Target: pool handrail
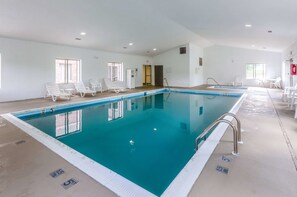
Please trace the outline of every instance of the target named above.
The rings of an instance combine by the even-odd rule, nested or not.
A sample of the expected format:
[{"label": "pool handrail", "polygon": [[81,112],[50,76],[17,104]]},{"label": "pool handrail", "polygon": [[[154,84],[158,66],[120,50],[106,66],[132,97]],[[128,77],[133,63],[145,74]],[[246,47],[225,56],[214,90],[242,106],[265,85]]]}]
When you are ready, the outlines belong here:
[{"label": "pool handrail", "polygon": [[195,150],[198,151],[199,145],[199,140],[203,139],[204,142],[206,140],[206,136],[210,130],[218,124],[222,122],[227,123],[233,130],[233,149],[232,154],[236,156],[239,155],[238,148],[238,132],[237,128],[231,121],[224,119],[220,118],[223,116],[225,116],[225,114],[222,115],[222,116],[217,119],[210,125],[196,138],[195,143]]},{"label": "pool handrail", "polygon": [[222,119],[227,116],[231,116],[235,119],[237,123],[237,127],[238,135],[237,134],[238,140],[237,138],[238,143],[242,143],[241,144],[243,143],[241,137],[241,123],[237,116],[235,114],[228,112],[224,114],[220,117],[217,119]]},{"label": "pool handrail", "polygon": [[166,86],[170,92],[170,87],[168,83],[168,81],[166,77],[165,76],[163,80],[166,82]]},{"label": "pool handrail", "polygon": [[220,85],[214,78],[210,77],[208,77],[206,81],[207,86],[208,85],[208,81],[211,80],[212,80],[217,84],[215,85]]}]

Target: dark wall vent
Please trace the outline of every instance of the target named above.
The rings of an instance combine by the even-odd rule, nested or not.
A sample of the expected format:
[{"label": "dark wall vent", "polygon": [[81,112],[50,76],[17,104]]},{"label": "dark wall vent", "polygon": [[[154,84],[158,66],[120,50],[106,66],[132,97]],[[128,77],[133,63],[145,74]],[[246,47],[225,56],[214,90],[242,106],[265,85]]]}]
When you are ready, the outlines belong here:
[{"label": "dark wall vent", "polygon": [[186,54],[186,47],[180,47],[180,54]]}]

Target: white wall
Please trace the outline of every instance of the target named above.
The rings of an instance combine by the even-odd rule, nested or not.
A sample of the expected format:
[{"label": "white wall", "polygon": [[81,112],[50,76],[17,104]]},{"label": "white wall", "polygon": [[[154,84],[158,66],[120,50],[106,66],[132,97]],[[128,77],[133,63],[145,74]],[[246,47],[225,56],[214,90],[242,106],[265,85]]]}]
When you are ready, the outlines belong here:
[{"label": "white wall", "polygon": [[183,87],[189,87],[189,45],[184,45],[187,49],[187,50],[186,54],[180,54],[179,48],[182,46],[180,46],[163,53],[158,55],[153,58],[154,65],[163,65],[164,73],[164,77],[166,77],[170,86]]},{"label": "white wall", "polygon": [[190,57],[189,64],[190,62],[189,69],[189,77],[190,75],[189,82],[189,86],[191,87],[201,85],[203,84],[203,66],[199,66],[199,57],[203,59],[203,50],[202,48],[190,43],[189,46],[189,59]]},{"label": "white wall", "polygon": [[[216,79],[220,83],[229,83],[234,81],[237,76],[239,76],[245,79],[245,68],[247,63],[262,63],[266,64],[266,79],[275,78],[281,76],[282,58],[282,53],[255,50],[236,48],[224,46],[219,46],[215,45],[204,49],[204,83],[208,77],[212,77]],[[254,80],[243,80],[244,85],[258,85],[258,83]]]},{"label": "white wall", "polygon": [[[291,45],[284,51],[282,59],[283,63],[282,73],[284,80],[284,86],[293,86],[297,84],[297,76],[291,76],[290,71],[290,64],[292,63],[297,64],[297,41]],[[291,59],[293,60],[293,62],[289,61],[287,61]]]},{"label": "white wall", "polygon": [[148,62],[152,62],[152,58],[144,56],[140,56],[130,55],[78,48],[56,45],[35,42],[4,38],[0,38],[1,69],[2,73],[1,79],[0,98],[0,102],[43,97],[45,92],[44,87],[45,83],[50,82],[55,82],[55,58],[62,58],[81,59],[82,63],[82,80],[87,83],[90,78],[102,79],[107,77],[107,62],[123,62],[125,72],[127,68],[137,68],[138,70],[136,77],[136,86],[142,86],[142,78],[141,73],[142,69],[142,65]]}]

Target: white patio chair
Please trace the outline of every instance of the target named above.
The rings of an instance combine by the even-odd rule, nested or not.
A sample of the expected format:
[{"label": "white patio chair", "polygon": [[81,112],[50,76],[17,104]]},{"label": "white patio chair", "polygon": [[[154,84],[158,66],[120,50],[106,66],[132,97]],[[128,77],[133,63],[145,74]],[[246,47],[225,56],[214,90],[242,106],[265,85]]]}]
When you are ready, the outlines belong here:
[{"label": "white patio chair", "polygon": [[275,82],[272,83],[272,88],[281,88],[281,78],[279,77],[277,77],[275,81]]},{"label": "white patio chair", "polygon": [[58,97],[60,98],[64,98],[68,100],[72,99],[71,98],[71,94],[69,93],[67,93],[59,88],[58,84],[52,83],[48,83],[47,82],[46,87],[47,96],[50,96],[55,103]]},{"label": "white patio chair", "polygon": [[297,116],[297,90],[294,90],[292,94],[292,97],[290,103],[289,102],[290,109],[295,109],[295,113],[294,117],[296,120]]},{"label": "white patio chair", "polygon": [[243,81],[242,77],[238,76],[235,78],[234,85],[235,86],[243,86]]},{"label": "white patio chair", "polygon": [[282,98],[283,101],[286,102],[288,101],[288,97],[290,97],[291,92],[295,90],[297,90],[297,84],[294,86],[285,87],[283,91]]},{"label": "white patio chair", "polygon": [[113,82],[109,79],[104,78],[104,82],[107,88],[107,90],[112,91],[116,93],[123,92],[127,91],[126,85],[122,82],[118,82],[118,81]]},{"label": "white patio chair", "polygon": [[78,82],[80,83],[76,83],[74,84],[76,91],[81,95],[79,96],[83,97],[87,94],[89,94],[93,96],[97,95],[96,94],[96,91],[92,90],[88,87],[84,87],[86,86],[82,83],[84,82]]},{"label": "white patio chair", "polygon": [[91,89],[97,92],[99,89],[102,94],[103,88],[102,90],[102,85],[99,81],[98,83],[98,80],[94,79],[90,79],[89,81]]},{"label": "white patio chair", "polygon": [[288,106],[291,108],[289,109],[293,109],[294,105],[296,105],[297,103],[297,90],[292,90],[290,94],[289,94],[287,98]]}]

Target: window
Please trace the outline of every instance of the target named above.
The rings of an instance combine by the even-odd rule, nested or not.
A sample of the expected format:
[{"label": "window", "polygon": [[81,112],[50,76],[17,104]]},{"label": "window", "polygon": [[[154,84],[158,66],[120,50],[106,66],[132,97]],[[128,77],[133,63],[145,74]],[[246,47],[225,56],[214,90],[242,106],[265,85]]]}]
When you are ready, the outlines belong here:
[{"label": "window", "polygon": [[258,79],[263,80],[265,77],[265,64],[246,64],[246,79]]},{"label": "window", "polygon": [[81,77],[80,60],[62,59],[56,59],[56,64],[55,62],[56,68],[56,83],[75,83],[79,82]]},{"label": "window", "polygon": [[110,63],[108,63],[108,78],[112,81],[123,81],[123,65],[122,63],[112,62]]}]

